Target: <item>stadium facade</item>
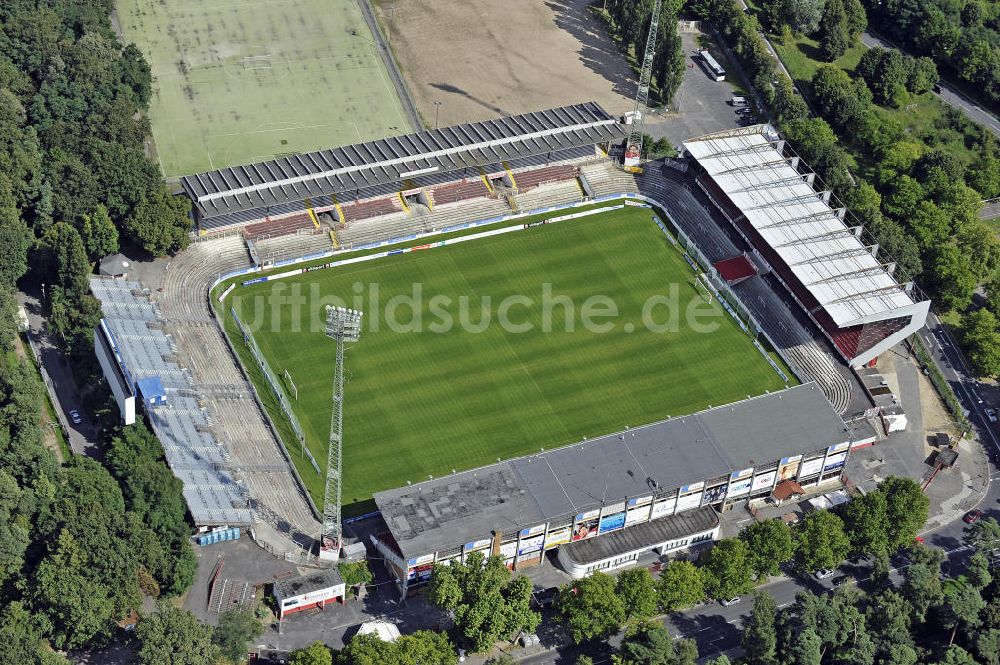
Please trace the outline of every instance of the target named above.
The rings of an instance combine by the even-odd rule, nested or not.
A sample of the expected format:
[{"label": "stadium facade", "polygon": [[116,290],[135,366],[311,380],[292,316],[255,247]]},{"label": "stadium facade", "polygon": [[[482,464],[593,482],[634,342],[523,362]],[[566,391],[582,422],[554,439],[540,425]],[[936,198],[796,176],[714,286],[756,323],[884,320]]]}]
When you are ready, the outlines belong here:
[{"label": "stadium facade", "polygon": [[431,130],[229,168],[183,177],[180,183],[192,201],[197,228],[202,232],[292,215],[330,213],[339,224],[357,218],[354,208],[369,216],[406,210],[408,198],[433,206],[434,188],[461,180],[480,181],[488,192],[496,187],[518,189],[515,171],[521,168],[572,161],[607,153],[608,146],[625,140],[624,127],[595,102],[574,105]]},{"label": "stadium facade", "polygon": [[817,177],[768,124],[706,135],[684,142],[684,147],[703,172],[696,178],[699,186],[754,250],[754,260],[777,278],[853,368],[863,366],[924,326],[931,301],[916,299],[912,282],[900,282],[894,277],[895,263],[879,257],[879,246],[864,244],[861,224],[852,223],[853,218],[830,191],[819,190]]},{"label": "stadium facade", "polygon": [[[434,564],[463,560],[475,551],[500,555],[512,569],[538,564],[546,551],[561,547],[560,560],[571,574],[583,575],[592,571],[631,565],[645,550],[672,551],[718,537],[718,513],[740,503],[769,496],[778,483],[792,479],[806,488],[839,481],[851,448],[874,442],[873,432],[855,430],[845,424],[816,385],[809,383],[687,416],[674,418],[549,451],[374,494],[388,531],[371,538],[405,590],[428,579]],[[602,542],[581,546],[592,539]]]}]

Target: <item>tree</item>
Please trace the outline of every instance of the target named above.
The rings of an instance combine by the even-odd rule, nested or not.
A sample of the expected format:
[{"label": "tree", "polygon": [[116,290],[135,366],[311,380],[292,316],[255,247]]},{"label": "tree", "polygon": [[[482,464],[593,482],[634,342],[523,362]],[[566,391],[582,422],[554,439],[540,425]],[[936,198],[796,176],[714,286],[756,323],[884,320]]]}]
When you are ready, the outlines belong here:
[{"label": "tree", "polygon": [[789,650],[789,661],[794,665],[820,665],[823,650],[820,638],[812,629],[806,629],[799,634],[796,640],[793,641]]},{"label": "tree", "polygon": [[952,629],[949,645],[954,642],[955,634],[961,625],[967,632],[978,627],[980,623],[979,614],[987,606],[980,594],[979,590],[964,580],[949,580],[944,587],[944,600],[940,614],[941,624],[947,629]]},{"label": "tree", "polygon": [[1000,631],[995,628],[988,628],[979,631],[975,637],[974,646],[975,655],[978,657],[979,661],[987,665],[1000,665]]},{"label": "tree", "polygon": [[509,654],[502,652],[486,660],[484,665],[516,665],[517,661]]},{"label": "tree", "polygon": [[820,25],[820,21],[824,11],[824,0],[784,0],[783,5],[784,18],[794,31],[801,34],[812,34]]},{"label": "tree", "polygon": [[978,665],[969,653],[962,648],[956,645],[952,645],[947,648],[942,659],[938,661],[939,665]]},{"label": "tree", "polygon": [[107,208],[102,205],[98,204],[93,214],[82,216],[82,226],[80,233],[89,257],[94,260],[116,253],[119,246],[119,235],[108,213]]},{"label": "tree", "polygon": [[706,593],[709,597],[717,599],[727,599],[748,594],[753,588],[752,572],[749,562],[750,554],[745,541],[730,538],[719,541],[709,550],[702,555],[699,561],[702,571],[702,576]]},{"label": "tree", "polygon": [[656,583],[659,610],[666,612],[673,612],[693,606],[702,601],[705,597],[704,585],[701,570],[690,561],[682,560],[671,560],[663,569]]},{"label": "tree", "polygon": [[913,68],[908,61],[906,56],[896,49],[885,49],[877,46],[866,51],[862,56],[856,71],[863,78],[873,95],[874,101],[880,104],[898,107],[905,103],[907,96],[907,84]]},{"label": "tree", "polygon": [[306,647],[294,650],[290,653],[288,661],[289,665],[332,665],[333,660],[331,651],[322,641],[316,641]]},{"label": "tree", "polygon": [[784,75],[779,75],[774,86],[774,110],[779,119],[783,122],[787,122],[808,117],[809,110],[805,102],[795,89],[791,79]]},{"label": "tree", "polygon": [[913,543],[916,537],[927,521],[930,501],[922,490],[921,485],[911,478],[891,476],[878,485],[878,491],[885,494],[890,538],[890,546],[893,550]]},{"label": "tree", "polygon": [[454,613],[456,627],[476,652],[487,651],[499,638],[510,636],[521,629],[533,633],[541,617],[530,609],[531,583],[525,576],[513,579],[502,558],[494,555],[485,560],[481,552],[470,554],[465,562],[454,562],[449,566],[435,565],[428,595],[429,600],[436,605]]},{"label": "tree", "polygon": [[1000,240],[990,226],[977,219],[967,222],[961,221],[953,208],[948,208],[953,217],[953,225],[957,223],[961,224],[957,230],[956,243],[960,249],[968,255],[971,270],[979,281],[984,280],[995,274],[1000,266]]},{"label": "tree", "polygon": [[940,575],[940,566],[944,556],[939,550],[926,547],[921,545],[913,548],[911,552],[912,563],[904,570],[904,581],[900,588],[901,593],[911,606],[914,622],[921,623],[925,620],[929,609],[942,603],[944,598]]},{"label": "tree", "polygon": [[606,637],[618,630],[625,620],[626,612],[622,599],[616,592],[614,578],[601,572],[596,573],[567,585],[560,590],[555,602],[555,609],[562,621],[566,624],[575,643],[580,643],[587,640]]},{"label": "tree", "polygon": [[862,79],[852,80],[844,70],[831,65],[824,65],[817,70],[812,79],[813,92],[820,114],[836,128],[843,130],[858,124],[871,107],[872,95]]},{"label": "tree", "polygon": [[920,57],[915,59],[911,58],[911,65],[909,74],[906,85],[907,89],[914,94],[924,94],[932,90],[933,86],[939,81],[939,75],[937,67],[933,59],[926,57]]},{"label": "tree", "polygon": [[64,289],[71,302],[78,302],[86,293],[89,287],[88,279],[91,269],[83,243],[77,230],[64,222],[59,222],[48,229],[40,241],[40,245],[55,277],[55,284]]},{"label": "tree", "polygon": [[446,634],[428,630],[420,630],[409,635],[405,635],[395,642],[401,665],[420,665],[426,663],[433,663],[443,665],[456,665],[458,659],[455,648],[449,640]]},{"label": "tree", "polygon": [[966,541],[970,544],[980,549],[989,551],[1000,546],[1000,525],[995,518],[988,517],[982,519],[974,524],[968,531],[966,537]]},{"label": "tree", "polygon": [[847,17],[842,0],[827,0],[819,25],[821,50],[824,57],[827,61],[833,61],[842,56],[850,46],[850,36]]},{"label": "tree", "polygon": [[251,611],[241,610],[231,610],[222,614],[218,625],[214,630],[211,638],[213,643],[218,646],[222,655],[233,662],[240,662],[245,658],[249,644],[263,633],[263,626]]},{"label": "tree", "polygon": [[676,656],[673,638],[669,632],[662,624],[649,622],[642,622],[629,629],[622,641],[617,654],[618,658],[622,663],[650,665],[676,665]]},{"label": "tree", "polygon": [[665,104],[671,104],[682,81],[686,69],[685,62],[685,57],[675,20],[665,25],[661,24],[657,50],[654,57],[653,74],[660,100]]},{"label": "tree", "polygon": [[774,665],[778,662],[777,655],[777,636],[775,620],[777,613],[777,604],[771,596],[763,591],[759,591],[754,594],[754,607],[744,630],[741,644],[744,651],[744,659],[748,665]]},{"label": "tree", "polygon": [[971,586],[981,592],[992,582],[993,578],[990,569],[990,561],[982,551],[977,550],[970,556],[965,573],[965,578]]},{"label": "tree", "polygon": [[126,228],[131,238],[139,244],[147,251],[155,256],[159,256],[185,248],[189,242],[188,233],[192,224],[188,215],[190,211],[190,201],[184,197],[171,195],[163,186],[155,189],[141,200],[134,212],[126,221]]},{"label": "tree", "polygon": [[0,287],[12,287],[15,283],[27,270],[27,255],[32,239],[31,231],[22,219],[18,209],[11,182],[8,176],[0,170],[0,246],[4,247],[4,260],[0,262]]},{"label": "tree", "polygon": [[850,550],[850,541],[844,530],[843,520],[829,511],[819,510],[806,516],[796,533],[796,555],[799,567],[805,571],[814,571],[825,568],[834,568],[845,559]]},{"label": "tree", "polygon": [[139,655],[142,665],[208,665],[217,661],[220,655],[219,649],[212,641],[212,630],[210,626],[200,623],[191,612],[175,607],[167,602],[162,601],[158,603],[156,612],[140,620],[136,632],[140,645]]},{"label": "tree", "polygon": [[781,565],[791,560],[794,555],[794,543],[790,527],[784,522],[778,519],[772,519],[759,522],[754,522],[740,533],[739,538],[744,541],[747,545],[750,566],[756,579],[760,580],[772,575],[779,574]]},{"label": "tree", "polygon": [[848,32],[852,40],[856,40],[866,29],[868,25],[868,18],[863,5],[860,0],[844,0],[844,6],[847,23]]},{"label": "tree", "polygon": [[625,571],[619,574],[617,582],[617,593],[621,597],[626,614],[626,620],[638,619],[642,620],[653,616],[657,608],[657,594],[650,571],[643,567],[636,567]]},{"label": "tree", "polygon": [[969,257],[954,244],[948,243],[931,249],[928,276],[928,283],[934,289],[939,303],[946,308],[962,310],[967,306],[977,285],[977,278],[971,267]]},{"label": "tree", "polygon": [[338,564],[338,570],[345,584],[349,588],[355,588],[369,584],[375,580],[374,575],[370,569],[366,560],[362,560],[354,562]]},{"label": "tree", "polygon": [[[888,653],[897,646],[908,647],[912,653],[913,640],[910,633],[911,623],[911,609],[905,598],[892,589],[873,596],[866,612],[867,625],[871,627],[876,644],[882,653]],[[895,662],[904,663],[909,659],[901,656],[906,656],[905,652],[889,660]],[[917,661],[915,653],[910,665]]]},{"label": "tree", "polygon": [[984,308],[970,313],[963,317],[962,332],[962,341],[967,350],[969,359],[977,373],[981,376],[995,376],[1000,375],[1000,323],[994,313],[988,309]]}]

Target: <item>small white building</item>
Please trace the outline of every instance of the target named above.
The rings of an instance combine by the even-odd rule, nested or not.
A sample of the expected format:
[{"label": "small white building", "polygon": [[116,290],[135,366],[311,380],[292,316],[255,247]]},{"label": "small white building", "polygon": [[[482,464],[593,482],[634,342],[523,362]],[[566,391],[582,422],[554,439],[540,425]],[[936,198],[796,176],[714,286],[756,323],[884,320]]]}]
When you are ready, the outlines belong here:
[{"label": "small white building", "polygon": [[274,581],[273,592],[279,612],[279,618],[283,619],[290,614],[313,608],[322,608],[326,605],[333,602],[344,602],[346,587],[337,570],[333,568],[304,576],[284,578]]}]

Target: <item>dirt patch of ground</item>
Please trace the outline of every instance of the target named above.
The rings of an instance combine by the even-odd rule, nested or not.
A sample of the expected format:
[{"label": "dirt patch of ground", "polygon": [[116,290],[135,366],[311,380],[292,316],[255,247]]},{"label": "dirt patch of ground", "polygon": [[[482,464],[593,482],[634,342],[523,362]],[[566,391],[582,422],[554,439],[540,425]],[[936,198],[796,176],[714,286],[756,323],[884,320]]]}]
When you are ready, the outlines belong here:
[{"label": "dirt patch of ground", "polygon": [[601,104],[610,114],[630,112],[637,79],[599,21],[588,9],[588,0],[464,0],[458,3],[453,0],[377,0],[377,13],[419,111],[429,126],[469,122],[593,100]]}]

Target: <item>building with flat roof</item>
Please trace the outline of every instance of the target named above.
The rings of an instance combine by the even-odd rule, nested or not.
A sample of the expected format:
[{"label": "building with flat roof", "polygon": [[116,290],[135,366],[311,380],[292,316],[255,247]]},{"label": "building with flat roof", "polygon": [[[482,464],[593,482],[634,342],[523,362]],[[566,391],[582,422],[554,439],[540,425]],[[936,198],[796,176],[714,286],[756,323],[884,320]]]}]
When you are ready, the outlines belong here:
[{"label": "building with flat roof", "polygon": [[931,301],[916,298],[912,282],[896,279],[893,259],[879,255],[879,245],[865,244],[862,227],[830,191],[824,191],[814,173],[793,153],[771,125],[759,125],[701,136],[684,142],[685,149],[704,172],[697,177],[697,183],[757,253],[848,362],[856,368],[866,364],[924,325]]},{"label": "building with flat roof", "polygon": [[705,506],[725,510],[735,502],[768,497],[778,481],[792,478],[805,487],[839,478],[855,434],[836,413],[816,384],[810,383],[682,417],[678,417],[457,474],[375,494],[375,500],[389,531],[373,540],[405,587],[428,579],[433,563],[450,561],[480,550],[501,555],[511,567],[537,564],[545,551]]},{"label": "building with flat roof", "polygon": [[305,575],[278,579],[273,583],[273,591],[279,610],[279,618],[282,619],[291,614],[313,608],[321,608],[332,602],[343,602],[347,588],[336,568],[330,568]]}]

